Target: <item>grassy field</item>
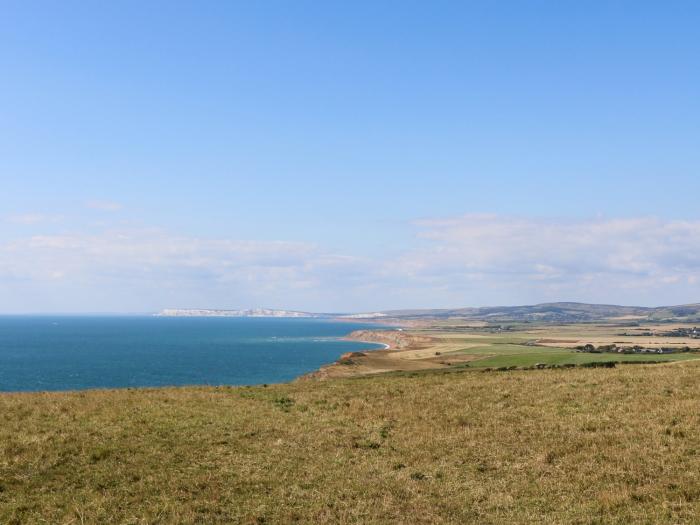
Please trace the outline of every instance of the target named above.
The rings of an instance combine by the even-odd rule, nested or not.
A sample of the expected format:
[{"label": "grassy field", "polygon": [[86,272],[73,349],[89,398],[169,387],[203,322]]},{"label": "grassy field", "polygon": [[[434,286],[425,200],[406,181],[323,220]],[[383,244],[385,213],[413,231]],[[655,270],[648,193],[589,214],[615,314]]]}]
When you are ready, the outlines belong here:
[{"label": "grassy field", "polygon": [[[506,331],[496,333],[474,329],[467,331],[457,331],[451,326],[436,326],[426,330],[417,330],[408,332],[432,337],[433,341],[422,351],[415,352],[421,359],[433,362],[437,365],[447,362],[460,366],[466,363],[472,368],[503,367],[528,367],[540,363],[548,365],[577,365],[595,362],[611,361],[622,362],[657,361],[681,361],[700,358],[700,341],[660,336],[635,336],[621,335],[622,332],[635,330],[616,327],[614,323],[555,325],[518,325]],[[630,346],[638,344],[650,348],[689,346],[697,351],[686,353],[656,354],[578,353],[574,347],[593,342],[597,346],[613,343]],[[659,332],[668,328],[650,325],[636,330],[645,331],[653,329]]]},{"label": "grassy field", "polygon": [[570,364],[579,365],[596,362],[645,362],[654,361],[665,362],[680,361],[700,358],[697,353],[658,355],[628,354],[608,354],[574,353],[569,350],[560,350],[553,349],[542,352],[532,351],[525,353],[505,353],[471,362],[471,366],[478,367],[494,367],[515,366],[522,367],[533,366],[540,363],[548,365],[561,365]]},{"label": "grassy field", "polygon": [[132,390],[0,395],[0,523],[573,523],[697,523],[700,512],[700,361],[657,365],[621,365],[614,369],[557,369],[484,373],[470,369],[449,373],[426,372],[410,378],[393,375],[259,387]]}]

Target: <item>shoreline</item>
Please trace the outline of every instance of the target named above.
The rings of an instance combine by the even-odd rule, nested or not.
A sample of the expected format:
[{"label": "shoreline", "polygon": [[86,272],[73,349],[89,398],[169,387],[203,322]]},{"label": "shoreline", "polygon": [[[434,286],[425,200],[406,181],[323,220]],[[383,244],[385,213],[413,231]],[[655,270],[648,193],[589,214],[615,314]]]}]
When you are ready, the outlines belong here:
[{"label": "shoreline", "polygon": [[[636,359],[637,355],[573,353],[574,345],[583,341],[594,341],[598,344],[607,343],[609,339],[622,337],[614,334],[585,335],[571,332],[571,326],[555,327],[555,335],[550,334],[552,327],[531,327],[521,335],[522,341],[490,341],[495,337],[504,337],[500,334],[461,333],[448,331],[432,332],[424,326],[414,326],[408,329],[378,324],[377,328],[363,328],[332,339],[375,346],[342,353],[335,361],[321,365],[316,369],[279,382],[249,384],[225,383],[193,383],[173,385],[101,386],[74,389],[24,390],[0,390],[0,396],[7,396],[55,393],[72,393],[125,390],[146,391],[165,389],[212,388],[240,388],[260,386],[287,385],[306,381],[363,377],[393,372],[441,371],[451,368],[458,369],[474,366],[474,361],[486,361],[502,357],[512,361],[484,364],[475,368],[483,371],[526,370],[545,368],[567,368],[579,366],[603,366],[608,362],[612,368],[615,364],[677,364],[681,362],[699,360],[697,356],[661,356],[657,359]],[[511,351],[501,354],[501,349],[507,350],[511,346],[536,350],[529,362],[519,357],[521,349],[515,353]],[[560,352],[566,350],[566,363],[556,359]],[[569,348],[552,347],[555,343],[561,346],[565,340]],[[548,352],[553,352],[555,360],[548,360]],[[548,333],[546,338],[541,337],[543,329]],[[512,339],[513,335],[508,332],[505,339]],[[538,341],[546,344],[527,344]],[[522,353],[526,359],[530,352]],[[631,335],[630,344],[636,341]],[[696,352],[700,352],[700,347],[696,346]]]},{"label": "shoreline", "polygon": [[353,341],[358,343],[369,344],[375,344],[383,345],[383,348],[374,348],[362,349],[358,352],[368,352],[391,349],[390,345],[386,343],[381,343],[369,341],[348,339],[344,337],[339,340]]},{"label": "shoreline", "polygon": [[341,339],[371,344],[382,344],[384,348],[374,348],[344,353],[335,362],[324,365],[314,371],[298,377],[295,381],[322,380],[333,378],[344,378],[378,374],[387,372],[420,370],[444,368],[450,365],[439,358],[440,353],[433,350],[437,338],[407,332],[403,328],[367,329],[353,331]]}]

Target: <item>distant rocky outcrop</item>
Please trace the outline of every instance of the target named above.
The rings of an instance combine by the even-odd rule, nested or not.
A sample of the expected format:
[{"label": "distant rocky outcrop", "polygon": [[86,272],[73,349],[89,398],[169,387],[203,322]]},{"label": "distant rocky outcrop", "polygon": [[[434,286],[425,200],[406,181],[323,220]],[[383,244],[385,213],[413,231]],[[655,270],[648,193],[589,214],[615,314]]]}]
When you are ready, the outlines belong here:
[{"label": "distant rocky outcrop", "polygon": [[406,349],[406,348],[429,343],[433,341],[431,337],[409,334],[401,330],[358,330],[350,333],[346,338],[351,340],[380,343],[388,345],[392,349]]}]

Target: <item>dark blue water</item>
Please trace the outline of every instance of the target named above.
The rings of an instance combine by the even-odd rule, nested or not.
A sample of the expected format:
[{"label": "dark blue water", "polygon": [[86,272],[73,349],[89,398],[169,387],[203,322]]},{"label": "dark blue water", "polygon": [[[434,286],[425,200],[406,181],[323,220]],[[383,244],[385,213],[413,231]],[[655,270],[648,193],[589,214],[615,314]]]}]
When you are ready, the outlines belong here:
[{"label": "dark blue water", "polygon": [[337,340],[353,330],[376,326],[363,324],[311,319],[110,317],[9,317],[0,317],[0,391],[71,390],[75,389],[183,385],[242,385],[285,382],[336,360],[342,353],[381,345]]}]

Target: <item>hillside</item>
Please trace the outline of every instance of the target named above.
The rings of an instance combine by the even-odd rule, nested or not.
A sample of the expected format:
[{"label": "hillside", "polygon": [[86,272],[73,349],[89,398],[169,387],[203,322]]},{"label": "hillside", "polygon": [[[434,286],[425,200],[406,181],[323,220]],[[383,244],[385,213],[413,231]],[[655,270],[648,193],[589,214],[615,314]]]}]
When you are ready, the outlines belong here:
[{"label": "hillside", "polygon": [[664,365],[626,365],[611,369],[568,369],[498,372],[424,373],[258,387],[160,389],[0,395],[0,523],[350,523],[696,523],[700,510],[700,367],[697,361]]},{"label": "hillside", "polygon": [[396,310],[383,312],[389,317],[399,319],[443,319],[450,318],[499,322],[587,322],[621,318],[628,318],[640,321],[682,321],[689,322],[700,321],[700,304],[695,304],[665,307],[644,307],[592,304],[569,302],[557,302],[523,306],[484,307],[426,310]]}]

